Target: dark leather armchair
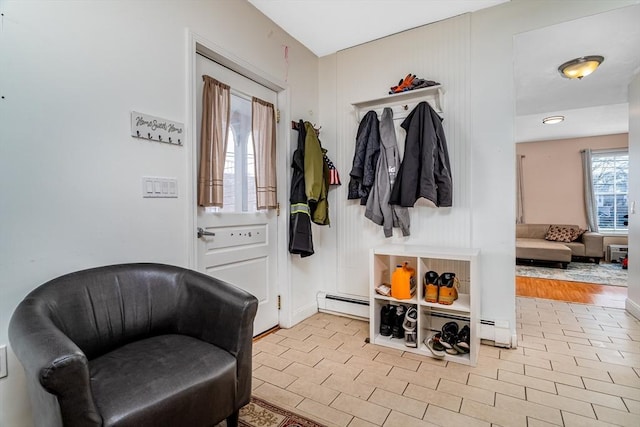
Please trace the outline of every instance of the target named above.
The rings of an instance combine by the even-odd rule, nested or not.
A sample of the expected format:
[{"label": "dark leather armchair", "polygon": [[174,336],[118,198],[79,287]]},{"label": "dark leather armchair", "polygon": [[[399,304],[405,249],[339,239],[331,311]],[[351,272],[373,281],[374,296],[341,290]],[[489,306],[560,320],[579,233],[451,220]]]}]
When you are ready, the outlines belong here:
[{"label": "dark leather armchair", "polygon": [[229,425],[236,425],[240,408],[250,401],[253,321],[257,310],[257,299],[245,291],[208,276],[178,267],[154,264],[126,264],[91,269],[62,276],[34,289],[16,308],[9,325],[10,342],[25,370],[36,426],[212,426],[225,419]]}]

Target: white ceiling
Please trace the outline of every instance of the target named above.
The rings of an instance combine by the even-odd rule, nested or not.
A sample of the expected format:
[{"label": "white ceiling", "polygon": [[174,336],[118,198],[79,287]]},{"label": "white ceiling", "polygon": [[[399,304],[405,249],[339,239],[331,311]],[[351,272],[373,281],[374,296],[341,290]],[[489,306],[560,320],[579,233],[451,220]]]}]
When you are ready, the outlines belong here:
[{"label": "white ceiling", "polygon": [[338,51],[406,30],[462,14],[493,6],[510,0],[325,0],[249,0],[253,5],[319,57],[334,53]]},{"label": "white ceiling", "polygon": [[[634,73],[640,69],[640,4],[520,34],[514,37],[514,58],[516,103],[515,141],[520,142],[570,138],[628,132],[628,85]],[[508,0],[247,0],[318,56],[322,56],[409,29],[461,14],[497,5]],[[604,62],[596,72],[580,81],[562,78],[556,68],[567,60],[586,55],[601,55],[605,57]],[[565,122],[554,125],[542,125],[542,118],[557,114],[566,116]]]},{"label": "white ceiling", "polygon": [[[571,138],[628,132],[628,86],[633,76],[640,68],[640,4],[607,12],[516,35],[514,39],[514,60],[516,95],[516,142]],[[605,59],[601,66],[592,74],[580,80],[572,80],[561,77],[557,69],[559,65],[571,59],[588,55],[603,55]],[[554,125],[542,125],[542,119],[551,115],[562,115],[566,117],[564,122]]]}]

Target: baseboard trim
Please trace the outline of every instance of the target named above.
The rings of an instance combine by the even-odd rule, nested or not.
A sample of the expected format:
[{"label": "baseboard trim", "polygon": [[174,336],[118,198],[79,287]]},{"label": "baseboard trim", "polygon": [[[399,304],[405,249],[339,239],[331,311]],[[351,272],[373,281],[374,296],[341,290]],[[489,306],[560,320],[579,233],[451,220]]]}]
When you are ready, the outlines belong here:
[{"label": "baseboard trim", "polygon": [[640,305],[632,300],[628,298],[626,298],[625,303],[625,308],[627,312],[628,312],[637,319],[640,320]]}]

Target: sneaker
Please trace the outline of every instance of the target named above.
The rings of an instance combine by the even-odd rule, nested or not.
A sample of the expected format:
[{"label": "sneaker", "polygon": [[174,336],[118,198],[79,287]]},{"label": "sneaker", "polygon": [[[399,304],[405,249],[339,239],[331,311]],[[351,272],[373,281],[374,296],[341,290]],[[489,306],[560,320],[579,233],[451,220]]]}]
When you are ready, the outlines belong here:
[{"label": "sneaker", "polygon": [[397,338],[401,339],[404,338],[404,330],[403,325],[405,314],[406,308],[401,305],[397,307],[392,322],[392,334],[393,338]]},{"label": "sneaker", "polygon": [[388,304],[382,307],[381,311],[380,330],[380,334],[383,336],[390,336],[392,333],[392,328],[396,313],[396,307],[392,305]]},{"label": "sneaker", "polygon": [[438,303],[445,305],[451,305],[458,297],[458,292],[459,282],[454,273],[444,273],[439,277],[438,298]]},{"label": "sneaker", "polygon": [[415,348],[417,348],[417,310],[414,306],[407,309],[404,319],[403,325],[404,332],[405,346]]},{"label": "sneaker", "polygon": [[457,338],[459,330],[458,324],[455,322],[448,322],[443,325],[442,330],[442,335],[441,342],[443,346],[444,346],[446,350],[453,350],[456,352],[451,354],[457,354],[457,352],[454,348],[454,344],[457,343]]},{"label": "sneaker", "polygon": [[439,332],[424,340],[425,344],[435,357],[439,358],[443,358],[446,354],[446,348],[442,345],[441,340],[441,334]]},{"label": "sneaker", "polygon": [[423,281],[425,298],[425,301],[434,303],[438,303],[438,281],[439,275],[434,271],[430,271],[425,274]]},{"label": "sneaker", "polygon": [[469,353],[470,349],[470,329],[468,325],[465,325],[458,333],[456,342],[453,347],[460,353]]}]

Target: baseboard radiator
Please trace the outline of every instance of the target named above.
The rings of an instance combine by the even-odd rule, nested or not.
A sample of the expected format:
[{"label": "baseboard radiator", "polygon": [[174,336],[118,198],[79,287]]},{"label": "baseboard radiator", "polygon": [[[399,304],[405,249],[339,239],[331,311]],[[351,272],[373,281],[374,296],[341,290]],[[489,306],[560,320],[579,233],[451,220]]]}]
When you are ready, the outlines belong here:
[{"label": "baseboard radiator", "polygon": [[[369,300],[355,297],[348,297],[320,292],[317,295],[318,311],[348,316],[368,320],[369,318]],[[481,320],[480,339],[486,344],[498,347],[510,348],[516,346],[515,337],[512,337],[508,321]]]}]

